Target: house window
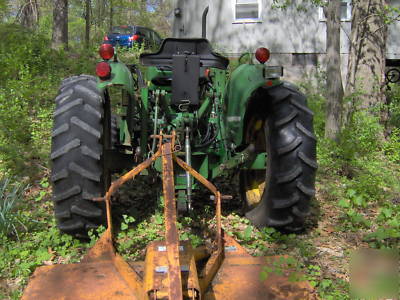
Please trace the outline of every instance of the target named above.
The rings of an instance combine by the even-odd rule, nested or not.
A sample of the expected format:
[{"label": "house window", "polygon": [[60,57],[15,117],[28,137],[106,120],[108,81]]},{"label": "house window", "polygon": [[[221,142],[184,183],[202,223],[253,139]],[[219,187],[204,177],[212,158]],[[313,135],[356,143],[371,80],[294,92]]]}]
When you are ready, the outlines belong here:
[{"label": "house window", "polygon": [[260,22],[261,20],[261,0],[233,0],[233,4],[234,22],[237,23],[256,22]]},{"label": "house window", "polygon": [[317,54],[311,53],[312,54],[293,53],[292,56],[292,65],[295,66],[303,66],[301,67],[308,66],[317,66],[318,62],[318,59]]},{"label": "house window", "polygon": [[[341,11],[340,20],[343,21],[351,21],[351,16],[352,18],[351,12],[352,14],[351,7],[351,0],[341,0]],[[319,20],[322,21],[326,21],[326,16],[325,16],[323,7],[319,7]]]}]

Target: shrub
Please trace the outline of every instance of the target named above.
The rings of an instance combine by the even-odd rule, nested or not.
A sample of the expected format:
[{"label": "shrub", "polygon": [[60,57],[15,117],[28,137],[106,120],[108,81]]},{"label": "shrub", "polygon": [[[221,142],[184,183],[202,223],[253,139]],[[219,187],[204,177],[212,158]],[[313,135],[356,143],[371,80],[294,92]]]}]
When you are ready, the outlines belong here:
[{"label": "shrub", "polygon": [[394,85],[390,85],[390,89],[387,94],[388,109],[390,117],[389,120],[389,126],[393,126],[399,128],[400,128],[400,85],[396,84],[392,84]]},{"label": "shrub", "polygon": [[394,128],[392,131],[391,135],[389,136],[387,141],[383,144],[383,150],[386,156],[392,163],[396,163],[400,164],[400,128]]},{"label": "shrub", "polygon": [[94,67],[94,57],[90,52],[72,53],[65,53],[61,51],[55,51],[50,48],[50,41],[44,34],[32,32],[15,24],[0,24],[0,33],[2,40],[0,47],[0,70],[0,118],[0,174],[32,176],[37,174],[38,166],[46,166],[50,150],[50,134],[52,123],[53,101],[61,80],[66,77],[83,73],[90,73]]}]

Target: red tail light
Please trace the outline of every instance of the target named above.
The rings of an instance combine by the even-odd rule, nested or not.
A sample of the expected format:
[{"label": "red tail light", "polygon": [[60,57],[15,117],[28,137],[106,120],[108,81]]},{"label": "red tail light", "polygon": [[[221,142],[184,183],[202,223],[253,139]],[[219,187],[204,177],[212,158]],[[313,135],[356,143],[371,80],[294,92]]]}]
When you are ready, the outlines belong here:
[{"label": "red tail light", "polygon": [[109,40],[107,35],[103,37],[105,38],[102,40],[107,41]]},{"label": "red tail light", "polygon": [[101,62],[96,65],[96,72],[97,76],[101,79],[106,79],[110,78],[111,74],[111,69],[110,65],[106,62]]},{"label": "red tail light", "polygon": [[270,52],[267,48],[261,47],[262,48],[258,48],[255,53],[255,56],[258,61],[263,64],[270,58]]},{"label": "red tail light", "polygon": [[136,34],[130,37],[129,38],[130,41],[134,41],[132,40],[137,41],[139,39],[139,35]]},{"label": "red tail light", "polygon": [[114,54],[114,49],[112,45],[110,44],[102,44],[99,49],[99,53],[100,55],[104,60],[108,60],[112,58]]}]

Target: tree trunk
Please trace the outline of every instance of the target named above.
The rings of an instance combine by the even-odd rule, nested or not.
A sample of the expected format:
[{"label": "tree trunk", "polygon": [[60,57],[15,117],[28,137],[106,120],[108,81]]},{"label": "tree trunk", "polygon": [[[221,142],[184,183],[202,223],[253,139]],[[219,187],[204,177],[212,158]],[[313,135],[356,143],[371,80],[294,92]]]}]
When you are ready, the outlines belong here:
[{"label": "tree trunk", "polygon": [[52,45],[52,49],[58,49],[62,47],[65,49],[68,49],[68,0],[54,0],[53,21]]},{"label": "tree trunk", "polygon": [[86,48],[89,48],[90,38],[90,16],[91,0],[86,0],[85,3],[86,4],[85,11],[85,44]]},{"label": "tree trunk", "polygon": [[110,4],[109,19],[110,20],[109,27],[110,32],[111,32],[113,25],[113,2],[114,1],[110,0]]},{"label": "tree trunk", "polygon": [[147,11],[147,0],[140,0],[140,13],[143,14]]},{"label": "tree trunk", "polygon": [[39,20],[39,8],[38,4],[36,0],[25,0],[19,12],[19,18],[21,25],[32,30],[36,28]]},{"label": "tree trunk", "polygon": [[325,137],[332,140],[338,141],[340,129],[342,106],[342,101],[344,93],[343,88],[341,73],[340,44],[340,21],[341,3],[340,1],[330,0],[326,8],[324,9],[327,21],[326,23],[327,57],[327,101],[326,114],[325,133]]},{"label": "tree trunk", "polygon": [[346,89],[346,95],[349,96],[353,94],[357,96],[357,102],[352,105],[359,109],[369,109],[377,106],[385,102],[384,88],[385,84],[384,78],[386,44],[387,36],[387,26],[384,21],[384,10],[385,0],[353,0],[351,38]]}]

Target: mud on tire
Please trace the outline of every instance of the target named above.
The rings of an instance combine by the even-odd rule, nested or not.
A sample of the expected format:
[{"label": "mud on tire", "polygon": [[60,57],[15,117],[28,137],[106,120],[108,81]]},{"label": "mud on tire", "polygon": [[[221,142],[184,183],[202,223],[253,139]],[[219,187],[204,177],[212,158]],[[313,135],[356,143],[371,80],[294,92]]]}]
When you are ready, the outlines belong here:
[{"label": "mud on tire", "polygon": [[53,198],[55,215],[58,227],[63,232],[77,236],[85,236],[88,230],[96,227],[104,221],[104,212],[103,205],[89,200],[95,197],[99,197],[104,193],[107,180],[103,165],[105,120],[104,115],[104,98],[97,89],[95,78],[87,75],[74,76],[63,81],[58,95],[55,100],[54,121],[52,135],[52,147],[51,151],[52,169],[51,180],[53,184]]},{"label": "mud on tire", "polygon": [[[295,88],[287,84],[283,84],[275,87],[259,91],[257,97],[264,103],[268,103],[263,113],[258,112],[260,119],[263,119],[265,139],[265,144],[267,155],[267,169],[263,176],[264,185],[258,204],[251,206],[245,215],[257,226],[261,227],[268,226],[275,227],[289,231],[298,231],[302,229],[305,221],[310,212],[310,200],[315,194],[315,175],[317,167],[316,158],[316,138],[313,132],[313,113],[307,106],[306,97]],[[254,171],[241,171],[240,177],[242,187],[244,178],[254,176]],[[246,198],[246,193],[242,190],[242,197]]]}]

